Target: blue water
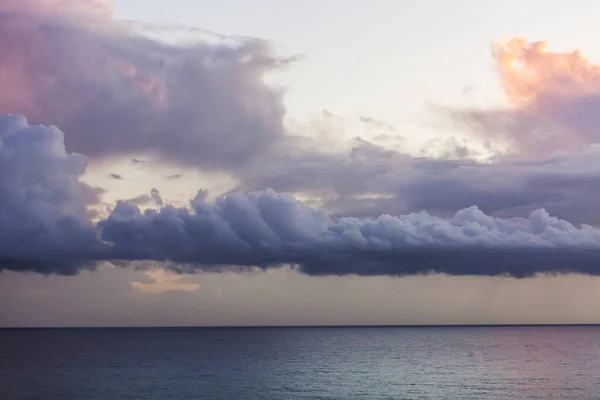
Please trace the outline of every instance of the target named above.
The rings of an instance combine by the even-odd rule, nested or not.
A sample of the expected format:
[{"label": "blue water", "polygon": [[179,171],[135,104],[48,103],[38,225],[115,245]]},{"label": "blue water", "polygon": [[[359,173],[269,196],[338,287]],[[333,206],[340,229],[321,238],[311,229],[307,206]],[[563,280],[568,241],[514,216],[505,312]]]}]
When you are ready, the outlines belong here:
[{"label": "blue water", "polygon": [[600,399],[600,327],[450,327],[444,328],[228,328],[46,329],[0,330],[0,400],[44,400],[75,399],[79,400],[146,399],[150,400],[217,399],[229,400],[262,399]]}]

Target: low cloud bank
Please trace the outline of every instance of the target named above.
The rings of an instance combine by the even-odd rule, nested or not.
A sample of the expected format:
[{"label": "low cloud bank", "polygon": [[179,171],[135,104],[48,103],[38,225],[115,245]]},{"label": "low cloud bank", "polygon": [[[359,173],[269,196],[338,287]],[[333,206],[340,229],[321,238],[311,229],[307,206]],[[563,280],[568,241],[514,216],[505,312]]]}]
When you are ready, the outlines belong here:
[{"label": "low cloud bank", "polygon": [[[48,273],[71,274],[102,261],[158,261],[185,266],[189,270],[198,269],[205,270],[224,265],[275,267],[285,264],[297,265],[302,272],[313,275],[342,275],[346,274],[399,276],[434,272],[461,275],[509,275],[521,277],[542,273],[569,273],[600,274],[600,230],[587,225],[578,226],[551,216],[541,208],[522,218],[498,218],[487,215],[476,207],[464,208],[446,219],[423,212],[396,216],[384,215],[371,219],[349,217],[335,218],[324,208],[311,207],[291,196],[270,190],[233,194],[208,202],[205,191],[200,191],[187,208],[176,208],[168,204],[159,210],[142,210],[132,202],[119,201],[108,217],[94,224],[86,220],[84,191],[79,179],[85,170],[86,156],[65,151],[64,134],[53,126],[31,126],[23,116],[2,116],[0,120],[0,221],[0,263],[2,269]],[[151,195],[159,205],[160,194],[155,190]]]}]

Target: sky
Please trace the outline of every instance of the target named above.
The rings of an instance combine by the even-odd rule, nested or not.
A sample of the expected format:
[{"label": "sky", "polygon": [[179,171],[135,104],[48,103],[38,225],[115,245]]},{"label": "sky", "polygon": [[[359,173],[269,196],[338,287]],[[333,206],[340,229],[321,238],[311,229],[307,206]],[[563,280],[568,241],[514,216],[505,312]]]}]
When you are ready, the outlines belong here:
[{"label": "sky", "polygon": [[0,210],[0,326],[79,326],[580,323],[600,323],[596,311],[600,305],[600,219],[596,201],[600,179],[600,113],[600,51],[594,47],[600,4],[592,1],[489,1],[255,1],[27,0],[0,0]]}]

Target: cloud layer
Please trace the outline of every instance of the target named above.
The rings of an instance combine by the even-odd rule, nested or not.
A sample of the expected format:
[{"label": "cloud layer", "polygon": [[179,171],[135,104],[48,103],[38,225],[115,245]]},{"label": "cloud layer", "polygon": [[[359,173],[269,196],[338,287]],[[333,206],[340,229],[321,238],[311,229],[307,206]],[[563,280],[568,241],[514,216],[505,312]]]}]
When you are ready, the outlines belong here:
[{"label": "cloud layer", "polygon": [[161,260],[189,266],[242,265],[267,267],[285,264],[298,265],[303,272],[315,275],[387,275],[398,276],[436,272],[458,275],[496,275],[529,276],[536,273],[573,272],[600,274],[600,231],[588,226],[576,227],[566,221],[551,217],[545,210],[537,210],[525,218],[500,219],[485,215],[476,206],[465,209],[446,219],[433,216],[425,212],[398,216],[385,215],[369,220],[347,217],[334,221],[324,209],[312,208],[290,196],[268,191],[218,198],[215,203],[205,203],[203,191],[191,203],[191,208],[178,209],[168,206],[159,211],[141,212],[137,206],[122,202],[118,204],[111,216],[99,223],[102,239],[111,245],[110,256],[123,260]]},{"label": "cloud layer", "polygon": [[382,213],[398,214],[427,210],[435,215],[448,216],[460,209],[476,205],[486,213],[500,217],[526,216],[536,209],[545,208],[552,214],[575,223],[600,224],[596,199],[600,194],[600,144],[591,144],[576,152],[565,151],[526,160],[509,158],[493,162],[479,162],[467,159],[438,159],[427,157],[416,157],[394,151],[363,141],[356,141],[347,153],[333,154],[317,151],[310,153],[290,154],[272,157],[270,164],[252,163],[239,174],[241,182],[239,190],[246,191],[271,188],[279,192],[306,193],[321,198],[323,206],[338,215],[349,216],[375,217]]},{"label": "cloud layer", "polygon": [[494,56],[501,84],[509,103],[509,108],[490,110],[482,109],[452,110],[453,117],[477,133],[486,137],[506,140],[515,152],[528,157],[546,155],[559,150],[577,151],[592,143],[598,143],[600,134],[597,128],[600,122],[598,111],[600,107],[600,66],[592,63],[578,50],[570,52],[558,52],[549,50],[549,44],[543,41],[531,42],[519,37],[494,45]]},{"label": "cloud layer", "polygon": [[497,108],[444,108],[442,113],[478,140],[487,142],[492,149],[508,144],[508,152],[498,151],[483,162],[469,157],[469,149],[454,141],[452,137],[440,138],[456,148],[436,158],[428,156],[415,156],[358,138],[351,142],[347,151],[332,152],[317,139],[303,139],[290,146],[270,148],[265,160],[250,160],[243,170],[236,172],[240,182],[238,190],[248,191],[272,188],[276,191],[318,198],[322,206],[339,216],[376,217],[382,213],[396,215],[426,210],[434,215],[448,217],[458,210],[476,205],[487,214],[499,217],[525,217],[537,209],[544,208],[551,214],[577,224],[586,223],[600,226],[600,220],[595,199],[600,195],[600,139],[596,121],[600,111],[600,67],[587,60],[580,51],[568,52],[550,51],[546,42],[529,42],[519,37],[508,41],[495,44],[493,53],[500,81],[506,95],[507,105]]},{"label": "cloud layer", "polygon": [[79,179],[86,169],[87,158],[79,154],[67,154],[63,145],[64,135],[57,127],[30,126],[23,116],[0,116],[0,194],[0,264],[19,270],[36,270],[42,272],[57,269],[64,273],[74,273],[89,259],[96,258],[95,248],[98,244],[94,226],[86,221],[85,205],[90,191],[88,186],[80,184]]},{"label": "cloud layer", "polygon": [[[509,144],[510,151],[481,162],[469,158],[469,149],[451,138],[443,138],[451,148],[438,158],[411,155],[358,138],[341,146],[337,137],[303,137],[284,131],[282,93],[264,84],[265,74],[290,62],[273,55],[266,41],[246,38],[204,37],[177,43],[156,40],[140,32],[140,26],[118,20],[104,1],[21,0],[0,3],[0,84],[4,88],[0,110],[0,269],[72,274],[101,262],[159,261],[176,270],[212,269],[227,265],[269,267],[290,264],[311,275],[405,275],[438,272],[450,274],[531,276],[537,273],[575,272],[600,275],[600,220],[595,199],[600,195],[600,146],[597,127],[600,104],[600,69],[578,53],[550,52],[542,41],[531,43],[519,38],[495,45],[494,55],[508,104],[498,109],[445,109],[444,113],[481,139]],[[92,223],[89,205],[98,203],[103,190],[80,182],[89,158],[119,155],[138,156],[152,152],[163,162],[194,167],[201,170],[224,170],[239,183],[238,188],[210,203],[204,190],[183,209],[166,204],[158,190],[117,203],[109,215]],[[395,134],[395,128],[386,122],[362,115],[358,121],[373,131]],[[160,210],[140,210],[139,205],[152,203]],[[126,179],[123,175],[107,172],[112,179]],[[184,175],[175,173],[165,179],[177,180]],[[165,28],[145,26],[151,31]],[[312,203],[296,200],[309,197]]]},{"label": "cloud layer", "polygon": [[53,124],[65,131],[67,149],[93,157],[154,152],[172,163],[226,169],[240,165],[283,136],[282,122],[285,111],[280,92],[267,86],[262,79],[266,72],[284,65],[286,61],[272,55],[267,43],[258,39],[238,38],[220,39],[216,37],[173,44],[152,39],[137,32],[133,25],[116,19],[104,1],[21,0],[0,2],[0,84],[3,88],[3,95],[0,99],[0,114],[25,114],[34,124]]},{"label": "cloud layer", "polygon": [[[225,265],[275,267],[285,264],[297,265],[303,272],[313,275],[385,275],[398,276],[436,272],[459,275],[510,275],[519,277],[542,273],[577,272],[600,275],[600,231],[588,225],[577,227],[566,221],[552,217],[544,210],[536,210],[525,218],[496,218],[488,216],[475,207],[463,209],[446,219],[423,212],[396,216],[382,215],[375,219],[363,219],[351,217],[333,218],[326,209],[311,207],[289,195],[278,194],[270,190],[220,197],[213,203],[206,201],[206,191],[200,191],[187,209],[167,205],[158,210],[141,210],[133,202],[120,201],[108,217],[93,225],[85,219],[84,206],[79,180],[85,169],[86,157],[65,151],[62,132],[54,127],[30,126],[22,116],[4,116],[0,121],[0,165],[5,173],[0,175],[1,210],[0,215],[0,261],[3,269],[49,273],[70,274],[97,261],[161,261],[178,270],[209,269]],[[158,204],[161,196],[155,189],[151,194]]]}]

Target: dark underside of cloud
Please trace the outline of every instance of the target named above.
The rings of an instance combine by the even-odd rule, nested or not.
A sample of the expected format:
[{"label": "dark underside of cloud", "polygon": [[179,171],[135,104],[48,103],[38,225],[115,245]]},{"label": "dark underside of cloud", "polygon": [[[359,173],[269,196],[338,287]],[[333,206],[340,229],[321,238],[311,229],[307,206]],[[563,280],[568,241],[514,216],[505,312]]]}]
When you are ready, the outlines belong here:
[{"label": "dark underside of cloud", "polygon": [[[356,138],[347,151],[332,151],[321,138],[300,137],[284,130],[282,96],[263,82],[265,73],[288,62],[272,55],[265,41],[237,38],[204,39],[178,45],[154,40],[114,17],[102,1],[62,2],[57,0],[0,2],[0,50],[1,72],[0,121],[0,269],[69,275],[102,262],[125,264],[134,261],[160,262],[176,271],[215,270],[229,265],[271,268],[292,264],[308,275],[404,275],[427,274],[532,276],[539,273],[581,273],[600,276],[600,215],[597,210],[600,182],[600,149],[593,126],[600,91],[597,68],[564,56],[580,69],[571,69],[530,82],[510,71],[501,74],[514,105],[503,110],[451,110],[447,113],[480,136],[510,141],[512,151],[482,163],[468,158],[468,151],[449,152],[443,158],[417,157]],[[92,222],[88,205],[98,203],[103,190],[81,182],[89,157],[134,155],[153,152],[162,162],[225,171],[240,182],[237,190],[210,202],[203,190],[183,209],[165,203],[158,190],[117,203],[108,215]],[[512,52],[526,52],[536,68],[548,59],[537,47],[520,42]],[[360,120],[372,129],[394,131],[391,125],[364,115]],[[319,207],[296,199],[302,196],[319,199]],[[138,208],[151,202],[160,210]],[[125,179],[121,174],[109,173],[113,179]],[[175,174],[164,179],[175,180],[183,175]]]},{"label": "dark underside of cloud", "polygon": [[278,266],[284,264],[298,265],[303,272],[313,275],[388,275],[397,276],[437,272],[456,275],[509,275],[520,277],[543,273],[575,272],[600,274],[600,232],[590,227],[577,228],[567,222],[551,217],[543,210],[536,211],[527,218],[502,219],[489,217],[474,207],[459,211],[453,217],[445,219],[421,213],[398,216],[383,215],[376,219],[341,218],[334,222],[324,209],[312,208],[290,196],[277,194],[271,190],[220,198],[214,203],[205,203],[202,191],[191,203],[190,210],[166,207],[159,211],[141,212],[136,205],[120,203],[109,217],[98,224],[102,240],[110,244],[109,255],[122,260],[163,260],[193,266],[229,265]]}]

